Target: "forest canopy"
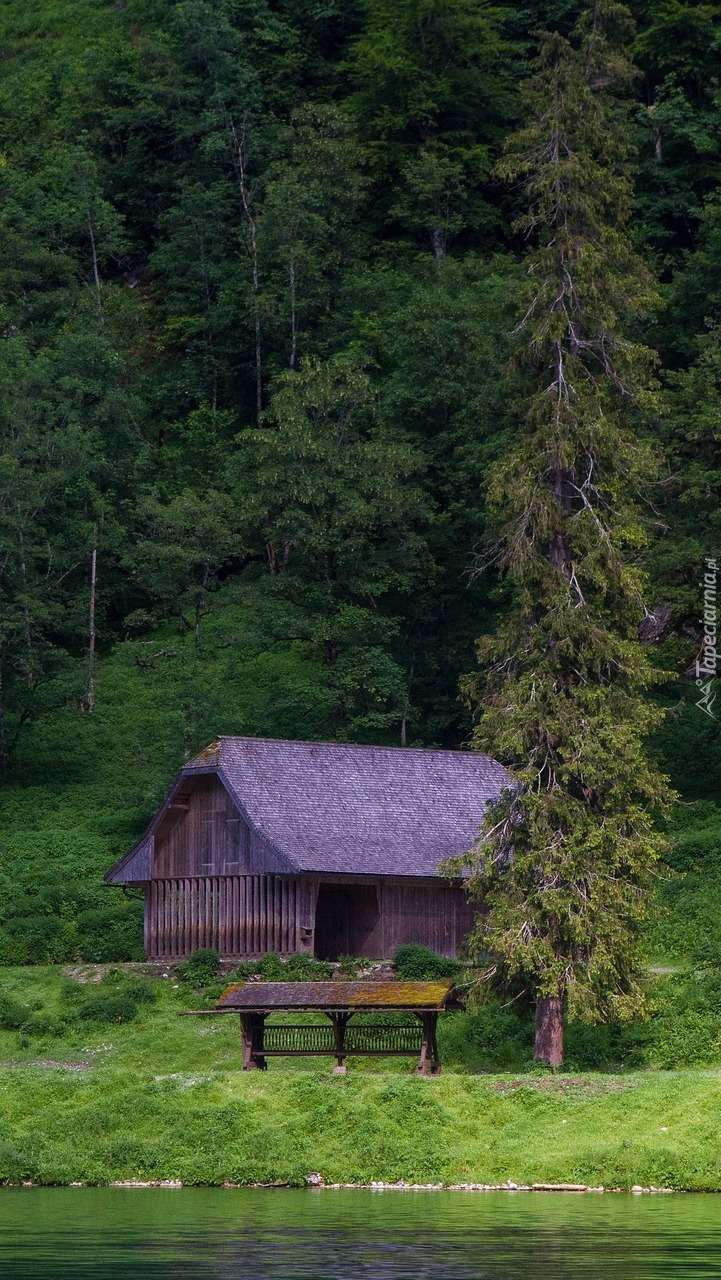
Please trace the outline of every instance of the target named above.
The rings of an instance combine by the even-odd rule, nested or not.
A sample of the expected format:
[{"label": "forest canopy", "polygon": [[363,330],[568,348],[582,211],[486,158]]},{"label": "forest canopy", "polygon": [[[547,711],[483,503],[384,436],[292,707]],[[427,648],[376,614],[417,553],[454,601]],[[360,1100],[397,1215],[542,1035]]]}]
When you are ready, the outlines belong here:
[{"label": "forest canopy", "polygon": [[[516,447],[531,390],[513,338],[526,283],[521,191],[498,168],[507,138],[526,123],[519,83],[528,77],[545,32],[568,37],[586,6],[570,0],[505,6],[474,0],[63,0],[7,1],[0,12],[0,237],[0,766],[5,804],[4,884],[24,878],[35,895],[41,859],[83,886],[136,834],[176,767],[219,732],[458,747],[472,735],[473,712],[459,696],[460,680],[476,667],[475,642],[504,626],[510,586],[477,566],[490,524],[484,478]],[[632,411],[634,430],[660,457],[659,473],[641,496],[646,534],[637,561],[648,578],[648,665],[677,677],[647,693],[670,714],[648,744],[688,803],[713,801],[721,756],[717,720],[697,708],[693,666],[701,641],[702,575],[719,542],[721,379],[721,88],[721,3],[633,0],[628,52],[637,68],[618,105],[630,143],[622,164],[632,197],[626,248],[658,282],[652,307],[624,318],[629,340],[658,354],[655,405]],[[42,936],[64,937],[60,906],[32,901],[18,915],[54,920]],[[69,912],[105,910],[88,887]]]}]

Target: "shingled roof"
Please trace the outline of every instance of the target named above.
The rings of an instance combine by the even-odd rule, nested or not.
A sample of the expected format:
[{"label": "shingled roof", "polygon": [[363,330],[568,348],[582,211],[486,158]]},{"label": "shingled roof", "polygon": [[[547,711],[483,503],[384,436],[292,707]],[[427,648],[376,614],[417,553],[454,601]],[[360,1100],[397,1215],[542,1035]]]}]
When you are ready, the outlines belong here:
[{"label": "shingled roof", "polygon": [[435,876],[440,860],[467,850],[477,837],[485,806],[510,782],[506,771],[493,759],[480,753],[381,747],[249,738],[223,737],[182,770],[184,776],[209,768],[216,771],[257,832],[298,870],[358,874]]},{"label": "shingled roof", "polygon": [[132,866],[132,881],[150,878],[149,838],[185,779],[206,774],[217,775],[251,828],[288,872],[434,877],[442,859],[467,851],[476,840],[486,805],[511,782],[504,768],[490,757],[474,752],[385,747],[223,736],[188,763],[180,772],[144,839],[105,875],[106,881],[123,882]]}]

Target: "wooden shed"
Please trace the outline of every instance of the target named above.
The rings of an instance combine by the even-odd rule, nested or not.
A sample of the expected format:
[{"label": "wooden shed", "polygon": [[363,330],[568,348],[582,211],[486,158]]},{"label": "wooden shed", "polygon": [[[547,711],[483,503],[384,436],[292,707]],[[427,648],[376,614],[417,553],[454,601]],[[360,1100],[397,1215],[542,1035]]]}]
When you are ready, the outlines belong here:
[{"label": "wooden shed", "polygon": [[472,846],[487,803],[508,785],[508,775],[499,763],[479,753],[226,737],[213,743],[181,770],[142,840],[105,875],[105,882],[141,886],[145,894],[145,944],[149,958],[176,959],[208,946],[228,957],[254,957],[270,951],[286,954],[303,951],[331,960],[344,954],[386,959],[400,943],[419,942],[449,957],[459,953],[472,920],[463,887],[438,876],[439,862]]}]

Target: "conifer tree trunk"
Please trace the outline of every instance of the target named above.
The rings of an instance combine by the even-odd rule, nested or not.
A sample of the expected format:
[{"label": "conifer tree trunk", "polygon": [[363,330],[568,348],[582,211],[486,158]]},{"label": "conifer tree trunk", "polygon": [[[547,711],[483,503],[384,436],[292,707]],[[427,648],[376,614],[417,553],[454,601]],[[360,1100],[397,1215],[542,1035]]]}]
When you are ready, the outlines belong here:
[{"label": "conifer tree trunk", "polygon": [[536,1003],[534,1060],[544,1061],[554,1068],[561,1065],[563,1061],[563,1000],[559,997],[538,997]]}]

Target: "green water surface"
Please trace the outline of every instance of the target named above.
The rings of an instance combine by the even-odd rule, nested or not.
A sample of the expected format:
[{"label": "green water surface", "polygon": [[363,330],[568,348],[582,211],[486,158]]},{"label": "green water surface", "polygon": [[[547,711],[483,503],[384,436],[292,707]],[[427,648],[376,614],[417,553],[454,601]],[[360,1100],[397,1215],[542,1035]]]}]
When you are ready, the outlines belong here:
[{"label": "green water surface", "polygon": [[102,1280],[198,1278],[219,1280],[486,1280],[522,1277],[529,1280],[652,1280],[659,1278],[721,1277],[721,1195],[644,1196],[584,1194],[253,1190],[47,1189],[0,1189],[0,1276],[5,1280],[73,1280],[85,1276]]}]

